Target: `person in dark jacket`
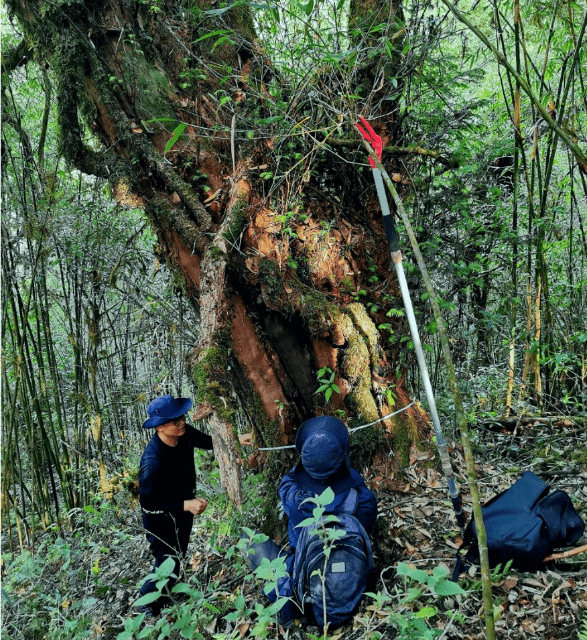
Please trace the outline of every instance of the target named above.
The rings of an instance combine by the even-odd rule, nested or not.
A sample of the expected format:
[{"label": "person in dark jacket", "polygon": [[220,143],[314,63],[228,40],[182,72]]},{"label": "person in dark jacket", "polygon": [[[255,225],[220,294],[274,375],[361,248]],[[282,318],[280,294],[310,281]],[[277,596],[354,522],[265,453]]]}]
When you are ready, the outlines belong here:
[{"label": "person in dark jacket", "polygon": [[298,526],[303,520],[312,516],[314,504],[305,500],[320,494],[329,486],[335,494],[333,502],[327,506],[327,512],[335,515],[340,512],[343,504],[351,488],[355,488],[358,495],[358,502],[355,516],[368,532],[377,518],[377,503],[374,495],[367,487],[362,477],[350,464],[348,431],[342,420],[329,416],[318,416],[303,423],[296,436],[296,448],[302,457],[297,464],[282,480],[279,487],[279,494],[285,513],[288,517],[288,536],[290,548],[294,551],[300,532]]},{"label": "person in dark jacket", "polygon": [[[148,419],[141,425],[147,429],[156,429],[141,458],[139,474],[139,495],[142,512],[142,520],[154,559],[154,570],[170,556],[175,560],[174,576],[179,576],[181,558],[186,554],[193,522],[193,517],[202,513],[207,507],[207,500],[196,497],[196,477],[194,457],[194,449],[213,450],[212,437],[185,423],[185,415],[192,405],[191,398],[174,398],[170,395],[164,395],[153,400],[147,407]],[[147,613],[158,613],[166,601],[161,598],[150,605],[140,609]],[[146,580],[139,593],[143,596],[157,590],[156,580]],[[250,444],[250,435],[240,436],[241,444]]]},{"label": "person in dark jacket", "polygon": [[[266,594],[270,601],[274,601],[279,597],[292,597],[294,592],[291,578],[295,560],[296,547],[300,532],[299,524],[305,519],[312,517],[315,504],[306,500],[321,494],[329,486],[335,494],[333,501],[326,507],[327,513],[336,515],[342,512],[344,503],[352,487],[357,491],[357,506],[354,514],[368,534],[377,517],[377,503],[374,494],[369,490],[360,474],[351,467],[349,453],[349,435],[346,425],[340,420],[330,416],[317,416],[303,423],[297,433],[295,445],[301,459],[281,481],[278,491],[284,512],[288,519],[288,535],[289,549],[285,554],[285,561],[288,574],[277,581],[277,588]],[[285,553],[271,540],[251,545],[246,551],[248,562],[253,569],[261,563],[262,556],[271,560]],[[299,616],[300,611],[291,600],[281,610],[279,615],[282,625]]]}]

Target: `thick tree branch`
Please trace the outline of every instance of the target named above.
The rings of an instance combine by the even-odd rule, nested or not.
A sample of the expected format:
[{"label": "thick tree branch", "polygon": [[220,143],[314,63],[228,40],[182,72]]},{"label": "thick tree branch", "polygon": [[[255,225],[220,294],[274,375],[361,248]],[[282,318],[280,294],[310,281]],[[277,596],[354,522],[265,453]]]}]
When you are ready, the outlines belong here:
[{"label": "thick tree branch", "polygon": [[60,80],[60,84],[57,97],[59,126],[61,131],[61,139],[60,150],[64,157],[77,169],[83,173],[107,179],[113,177],[104,153],[96,152],[85,145],[82,139],[82,128],[79,122],[78,109],[78,98],[77,85],[78,79],[71,74],[66,75],[63,71],[64,75]]},{"label": "thick tree branch", "polygon": [[153,149],[151,155],[151,160],[155,165],[157,172],[165,182],[170,189],[176,192],[182,201],[196,219],[204,232],[211,228],[212,224],[211,216],[200,201],[197,195],[194,191],[178,174],[173,166],[169,164]]},{"label": "thick tree branch", "polygon": [[225,236],[238,217],[248,197],[248,185],[242,178],[246,171],[246,166],[240,166],[229,201],[222,226],[204,255],[200,269],[201,287],[200,300],[201,328],[199,352],[192,366],[192,373],[198,382],[198,410],[213,409],[209,419],[215,454],[218,461],[221,480],[235,506],[241,509],[243,498],[240,472],[241,463],[234,435],[234,421],[232,409],[228,405],[230,390],[226,384],[226,366],[224,360],[228,346],[230,317],[234,311],[228,296],[226,277],[229,249]]},{"label": "thick tree branch", "polygon": [[450,168],[459,168],[459,163],[457,159],[453,157],[448,157],[437,151],[420,147],[421,146],[413,146],[403,147],[389,146],[383,148],[383,152],[393,156],[420,155],[420,156],[429,157]]}]

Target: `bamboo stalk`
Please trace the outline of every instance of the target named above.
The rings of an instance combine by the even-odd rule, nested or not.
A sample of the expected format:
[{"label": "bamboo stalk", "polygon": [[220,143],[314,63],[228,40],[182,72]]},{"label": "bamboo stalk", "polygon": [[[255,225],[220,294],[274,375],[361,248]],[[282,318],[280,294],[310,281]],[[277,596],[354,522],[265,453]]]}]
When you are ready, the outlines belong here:
[{"label": "bamboo stalk", "polygon": [[[522,144],[521,115],[521,88],[518,80],[515,81],[514,110],[513,118],[515,147],[514,152],[513,203],[513,212],[512,228],[514,239],[512,250],[511,270],[514,295],[517,295],[518,245],[517,239],[518,227],[519,172],[520,158],[520,148]],[[508,371],[506,393],[506,407],[505,416],[508,417],[511,411],[515,376],[516,342],[517,316],[517,309],[513,304],[510,316],[510,325]],[[521,45],[520,40],[521,24],[519,0],[514,1],[514,29],[516,60],[516,69],[519,73],[521,69]]]},{"label": "bamboo stalk", "polygon": [[534,377],[534,387],[538,402],[541,406],[542,400],[542,386],[541,373],[540,350],[541,326],[541,291],[542,281],[539,276],[538,280],[534,303],[534,347],[531,353],[531,361],[532,373]]},{"label": "bamboo stalk", "polygon": [[453,363],[446,329],[431,279],[429,275],[414,233],[402,202],[391,179],[369,143],[363,138],[363,144],[379,170],[392,196],[409,237],[434,312],[448,376],[449,384],[453,398],[464,451],[469,483],[473,504],[473,510],[478,539],[478,544],[480,556],[484,612],[487,640],[495,640],[495,626],[486,530],[485,529],[472,449],[466,417]]},{"label": "bamboo stalk", "polygon": [[[460,21],[468,27],[495,56],[498,62],[505,67],[520,84],[521,88],[525,92],[536,109],[540,112],[541,116],[551,129],[557,136],[561,138],[570,149],[583,170],[587,173],[587,156],[584,151],[573,139],[551,116],[548,111],[542,104],[539,98],[534,95],[530,83],[520,74],[516,70],[502,53],[499,52],[483,33],[483,32],[474,25],[448,0],[441,0]],[[587,22],[587,13],[583,25],[583,33]]]},{"label": "bamboo stalk", "polygon": [[523,397],[526,392],[528,378],[530,367],[530,340],[532,320],[532,310],[531,285],[530,276],[527,279],[526,304],[526,334],[524,356],[524,368],[522,374],[522,383],[520,388],[519,399]]}]

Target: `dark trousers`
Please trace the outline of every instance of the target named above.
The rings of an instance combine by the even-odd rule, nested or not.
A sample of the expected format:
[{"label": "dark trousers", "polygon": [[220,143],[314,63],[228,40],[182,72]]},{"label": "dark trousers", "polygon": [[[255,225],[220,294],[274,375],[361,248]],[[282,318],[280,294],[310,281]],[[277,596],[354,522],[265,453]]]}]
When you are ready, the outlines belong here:
[{"label": "dark trousers", "polygon": [[[302,607],[294,601],[294,591],[292,579],[293,569],[295,558],[295,554],[294,550],[287,550],[279,547],[272,539],[261,543],[255,543],[251,542],[242,552],[245,559],[250,569],[253,571],[261,564],[263,559],[266,558],[270,561],[274,560],[278,557],[285,557],[287,575],[278,579],[276,588],[272,589],[267,593],[263,591],[266,598],[273,603],[280,597],[291,598],[282,608],[279,612],[278,617],[280,624],[287,625],[297,618],[301,618],[303,613]],[[242,537],[247,537],[245,533]]]},{"label": "dark trousers", "polygon": [[[181,565],[180,561],[186,554],[193,522],[193,515],[189,512],[178,512],[174,514],[148,514],[143,512],[142,517],[143,525],[147,532],[146,536],[154,559],[153,571],[163,563],[168,557],[172,557],[175,562],[174,574],[179,577]],[[140,589],[141,596],[156,590],[156,580],[147,580]],[[168,590],[172,587],[175,581],[171,579],[167,586]],[[159,608],[166,603],[159,600],[154,605],[159,602]]]}]

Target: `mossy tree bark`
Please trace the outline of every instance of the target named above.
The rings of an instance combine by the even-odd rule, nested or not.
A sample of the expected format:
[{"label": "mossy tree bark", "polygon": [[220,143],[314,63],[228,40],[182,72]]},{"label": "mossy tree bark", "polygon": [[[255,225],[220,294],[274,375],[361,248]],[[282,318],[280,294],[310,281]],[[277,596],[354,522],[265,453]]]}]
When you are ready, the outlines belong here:
[{"label": "mossy tree bark", "polygon": [[[389,270],[389,253],[369,169],[364,174],[348,161],[367,161],[351,122],[334,124],[325,137],[297,124],[289,139],[301,156],[281,182],[268,183],[260,173],[275,168],[279,134],[267,116],[278,100],[288,102],[288,113],[296,124],[315,117],[315,106],[302,95],[325,78],[310,79],[306,85],[276,97],[267,87],[280,81],[256,39],[252,19],[245,7],[213,12],[217,5],[206,0],[134,2],[130,0],[86,1],[9,0],[8,6],[24,29],[27,47],[55,73],[63,154],[72,166],[88,174],[110,178],[119,201],[131,196],[143,205],[160,239],[157,252],[176,272],[186,295],[201,312],[201,339],[189,357],[199,412],[208,417],[223,482],[236,505],[242,504],[241,469],[245,461],[236,438],[236,413],[246,417],[260,447],[289,444],[299,423],[317,413],[337,414],[354,425],[373,421],[410,402],[403,383],[410,358],[399,338],[408,332],[402,321],[385,317],[390,307],[402,308],[399,292]],[[404,414],[383,423],[385,431],[404,445],[429,439],[429,424],[416,405]],[[318,393],[317,370],[332,368],[339,391],[328,402]],[[373,81],[375,102],[389,68],[374,70],[371,62],[358,77],[364,88]],[[396,142],[397,122],[379,116],[378,125],[388,144]],[[353,2],[356,24],[382,4]],[[399,37],[392,20],[399,10],[384,4],[394,37]],[[102,145],[88,142],[88,128]],[[259,454],[251,465],[266,462]]]}]

